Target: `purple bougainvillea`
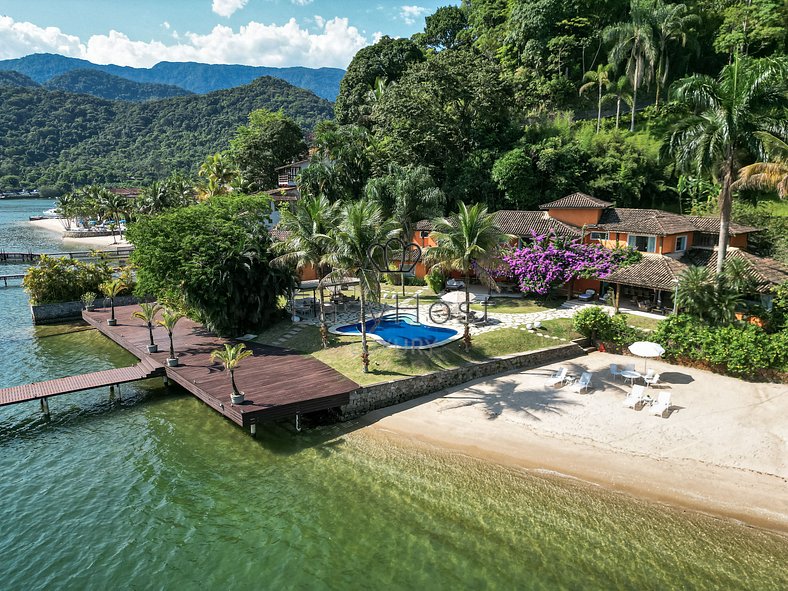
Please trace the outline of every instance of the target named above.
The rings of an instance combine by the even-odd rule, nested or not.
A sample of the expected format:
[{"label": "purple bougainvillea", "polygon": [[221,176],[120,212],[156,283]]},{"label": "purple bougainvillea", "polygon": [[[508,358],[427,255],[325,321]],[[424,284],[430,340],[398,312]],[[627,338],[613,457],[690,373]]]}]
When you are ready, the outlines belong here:
[{"label": "purple bougainvillea", "polygon": [[545,296],[553,287],[557,287],[577,278],[604,278],[614,272],[629,255],[621,249],[613,250],[607,249],[597,244],[583,244],[578,239],[571,240],[559,238],[552,234],[540,235],[534,234],[530,243],[503,255],[503,259],[508,266],[510,273],[518,283],[521,290],[525,293],[533,293]]}]

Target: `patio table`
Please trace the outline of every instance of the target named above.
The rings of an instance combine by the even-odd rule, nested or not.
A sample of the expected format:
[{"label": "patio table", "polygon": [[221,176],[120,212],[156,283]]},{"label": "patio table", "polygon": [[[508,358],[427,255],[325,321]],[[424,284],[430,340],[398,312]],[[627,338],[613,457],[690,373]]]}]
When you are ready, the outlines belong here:
[{"label": "patio table", "polygon": [[632,370],[626,370],[619,373],[622,377],[630,381],[632,385],[634,385],[634,381],[643,377],[639,372]]}]

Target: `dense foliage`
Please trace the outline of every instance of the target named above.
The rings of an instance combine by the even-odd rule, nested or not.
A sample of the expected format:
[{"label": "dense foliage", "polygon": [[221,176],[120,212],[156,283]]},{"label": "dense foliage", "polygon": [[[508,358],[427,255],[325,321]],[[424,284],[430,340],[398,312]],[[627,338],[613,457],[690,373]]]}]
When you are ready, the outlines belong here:
[{"label": "dense foliage", "polygon": [[73,70],[48,80],[43,86],[50,89],[90,95],[101,98],[112,100],[135,101],[143,101],[190,95],[192,93],[178,86],[161,84],[135,82],[97,70],[80,69]]},{"label": "dense foliage", "polygon": [[141,295],[154,295],[161,301],[170,301],[179,296],[188,310],[208,328],[222,334],[235,335],[258,330],[279,314],[279,297],[286,295],[294,284],[293,268],[271,266],[271,237],[265,226],[270,212],[270,203],[264,197],[230,195],[212,198],[206,202],[142,219],[129,228],[128,238],[136,247],[131,259],[138,268],[136,292]]},{"label": "dense foliage", "polygon": [[63,302],[79,301],[86,292],[101,292],[100,286],[112,277],[112,271],[107,263],[88,263],[66,258],[58,258],[43,256],[38,264],[29,268],[23,280],[23,285],[29,296],[32,305],[38,305]]},{"label": "dense foliage", "polygon": [[196,95],[139,103],[108,101],[88,96],[36,88],[0,87],[0,189],[6,177],[13,177],[26,186],[34,186],[40,189],[54,188],[59,192],[90,183],[139,183],[162,179],[175,170],[192,171],[207,155],[226,148],[235,130],[256,109],[281,110],[304,129],[311,129],[318,121],[331,116],[331,104],[310,93],[273,78],[262,78],[246,86],[204,95]]},{"label": "dense foliage", "polygon": [[611,317],[604,308],[594,306],[583,309],[576,313],[573,318],[573,326],[579,333],[588,338],[604,343],[607,349],[614,352],[622,352],[634,342],[647,340],[647,334],[642,330],[628,325],[625,316],[618,314]]}]

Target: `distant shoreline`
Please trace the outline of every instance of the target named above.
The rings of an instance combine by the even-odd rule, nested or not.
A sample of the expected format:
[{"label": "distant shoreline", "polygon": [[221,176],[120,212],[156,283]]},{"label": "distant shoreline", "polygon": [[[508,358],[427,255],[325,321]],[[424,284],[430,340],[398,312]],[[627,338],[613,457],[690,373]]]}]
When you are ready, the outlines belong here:
[{"label": "distant shoreline", "polygon": [[60,235],[64,243],[77,244],[83,244],[91,246],[101,246],[105,247],[126,246],[131,244],[124,239],[122,241],[117,234],[114,238],[111,236],[103,236],[74,238],[62,236],[67,232],[59,218],[46,219],[30,221],[28,223],[34,226]]}]

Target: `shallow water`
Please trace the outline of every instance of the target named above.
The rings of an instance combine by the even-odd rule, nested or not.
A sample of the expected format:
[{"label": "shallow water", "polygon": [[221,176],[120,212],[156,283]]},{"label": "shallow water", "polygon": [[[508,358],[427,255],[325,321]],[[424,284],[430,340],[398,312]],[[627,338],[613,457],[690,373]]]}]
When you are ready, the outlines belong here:
[{"label": "shallow water", "polygon": [[[316,428],[296,435],[288,425],[268,426],[256,441],[179,388],[164,389],[158,379],[123,387],[120,401],[103,389],[51,399],[52,421],[44,422],[35,402],[0,410],[0,589],[215,589],[674,589],[788,589],[788,540],[781,536],[690,512],[641,501],[570,480],[523,472],[356,431],[354,424]],[[132,357],[94,331],[84,331],[79,325],[32,328],[21,288],[0,289],[2,320],[0,387],[132,363]],[[4,210],[6,203],[0,202],[0,247],[9,250]]]}]

